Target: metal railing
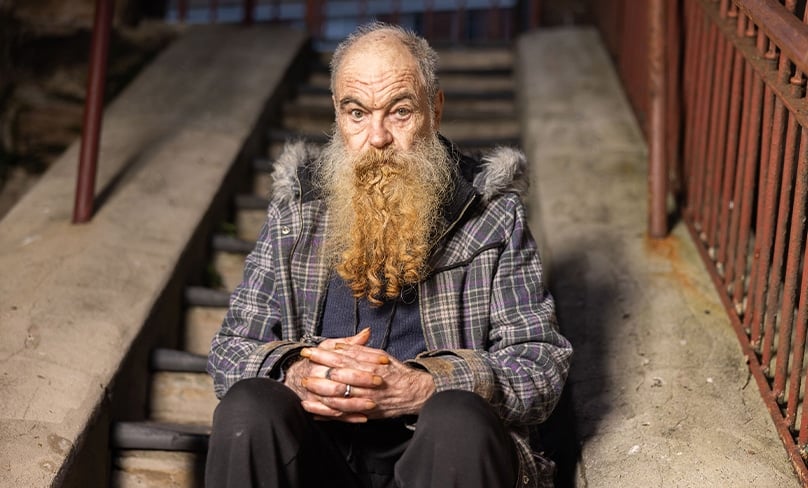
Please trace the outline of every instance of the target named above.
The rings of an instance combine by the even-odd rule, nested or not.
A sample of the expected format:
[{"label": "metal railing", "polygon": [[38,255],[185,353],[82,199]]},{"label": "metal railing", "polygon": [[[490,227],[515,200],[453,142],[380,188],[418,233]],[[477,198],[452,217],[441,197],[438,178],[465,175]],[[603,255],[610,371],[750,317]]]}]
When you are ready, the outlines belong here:
[{"label": "metal railing", "polygon": [[673,195],[722,299],[758,387],[802,483],[808,484],[808,413],[806,339],[808,324],[808,251],[806,247],[806,207],[808,203],[808,103],[805,92],[808,53],[808,13],[803,0],[651,0],[647,2],[605,0],[592,5],[605,44],[616,60],[617,69],[649,143],[649,234],[653,237],[665,236],[669,196]]},{"label": "metal railing", "polygon": [[808,66],[808,13],[796,11],[798,1],[750,0],[684,0],[683,9],[683,108],[684,124],[682,205],[684,217],[723,301],[764,400],[802,482],[808,484],[808,398],[805,393],[808,364],[805,357],[806,329],[808,322],[808,257],[806,253],[806,206],[808,199],[808,105],[804,94]]},{"label": "metal railing", "polygon": [[374,18],[414,28],[431,41],[437,38],[460,42],[474,39],[509,40],[515,32],[538,26],[540,9],[540,1],[508,0],[418,0],[414,1],[388,0],[169,0],[167,4],[166,21],[190,23],[235,22],[281,22],[305,26],[315,40],[343,38],[356,25]]}]

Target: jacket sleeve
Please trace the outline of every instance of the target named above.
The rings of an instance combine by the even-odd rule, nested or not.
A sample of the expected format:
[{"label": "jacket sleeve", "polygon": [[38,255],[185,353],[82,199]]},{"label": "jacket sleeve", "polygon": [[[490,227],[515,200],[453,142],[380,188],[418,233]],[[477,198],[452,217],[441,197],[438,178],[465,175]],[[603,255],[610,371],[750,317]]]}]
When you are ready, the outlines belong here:
[{"label": "jacket sleeve", "polygon": [[214,380],[215,393],[220,397],[236,382],[245,378],[259,376],[268,376],[283,359],[295,355],[306,344],[298,341],[282,340],[281,333],[282,314],[279,299],[280,285],[276,280],[272,246],[269,234],[275,213],[271,207],[254,249],[246,259],[243,278],[231,296],[228,310],[222,325],[212,341],[207,368]]},{"label": "jacket sleeve", "polygon": [[491,270],[487,300],[466,299],[465,307],[482,307],[470,314],[488,314],[487,329],[481,335],[485,337],[485,344],[465,349],[448,349],[428,351],[413,362],[432,373],[438,391],[456,389],[474,391],[488,400],[497,410],[506,423],[522,425],[538,423],[546,419],[557,403],[567,376],[572,349],[570,344],[559,332],[556,318],[554,301],[543,281],[542,266],[537,246],[527,227],[523,207],[516,197],[506,198],[508,211],[505,218],[497,220],[504,224],[504,240],[492,269],[490,263],[484,266]]}]

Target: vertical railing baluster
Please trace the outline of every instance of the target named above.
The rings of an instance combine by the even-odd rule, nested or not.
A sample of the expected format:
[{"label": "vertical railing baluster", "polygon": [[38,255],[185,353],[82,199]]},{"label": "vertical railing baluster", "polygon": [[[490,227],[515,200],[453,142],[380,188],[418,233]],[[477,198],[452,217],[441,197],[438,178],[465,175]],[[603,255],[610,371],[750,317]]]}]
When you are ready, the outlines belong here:
[{"label": "vertical railing baluster", "polygon": [[705,214],[704,203],[705,198],[708,163],[707,158],[707,137],[709,118],[709,109],[712,96],[711,90],[712,86],[710,78],[710,59],[717,43],[718,33],[718,28],[705,18],[704,21],[709,23],[706,27],[705,43],[701,48],[703,52],[702,66],[697,90],[700,95],[700,102],[697,109],[698,113],[694,130],[697,134],[695,151],[696,157],[696,173],[694,177],[698,180],[696,184],[697,191],[694,195],[693,201],[696,219],[702,240],[704,235],[704,218]]},{"label": "vertical railing baluster", "polygon": [[434,39],[434,0],[426,0],[425,4],[424,21],[424,34],[426,38],[431,40]]},{"label": "vertical railing baluster", "polygon": [[[734,270],[733,301],[736,313],[740,316],[743,312],[744,281],[749,275],[748,263],[752,213],[755,201],[755,186],[760,148],[760,129],[763,98],[763,82],[750,64],[747,62],[751,95],[749,99],[749,115],[744,150],[739,155],[738,164],[742,167],[744,172],[742,189],[738,201],[739,208],[738,235],[734,263],[729,263]],[[745,36],[750,39],[756,37],[756,28],[750,18]]]},{"label": "vertical railing baluster", "polygon": [[708,189],[705,205],[706,214],[704,227],[705,241],[712,255],[715,256],[717,244],[717,216],[721,207],[721,185],[724,167],[723,155],[724,151],[724,138],[726,134],[726,110],[729,105],[730,85],[730,72],[732,61],[730,42],[723,35],[719,37],[716,53],[716,58],[712,73],[714,94],[710,110],[711,118],[709,138],[710,143],[707,156],[708,166],[706,185]]},{"label": "vertical railing baluster", "polygon": [[309,32],[312,37],[317,40],[321,37],[322,31],[322,21],[323,23],[322,14],[323,4],[322,0],[306,0],[306,25]]},{"label": "vertical railing baluster", "polygon": [[[754,346],[760,343],[760,337],[761,329],[759,320],[755,321],[757,297],[758,292],[761,288],[759,276],[765,275],[765,265],[761,267],[761,247],[762,243],[761,232],[763,228],[763,210],[765,190],[767,186],[767,179],[769,151],[772,135],[772,124],[774,97],[771,87],[766,83],[764,89],[763,113],[761,124],[761,146],[758,163],[759,169],[756,218],[754,243],[752,255],[750,282],[746,298],[745,310],[743,320],[743,325],[750,338],[750,343]],[[773,45],[760,29],[756,47],[761,58],[770,61],[767,71],[772,71],[776,69],[776,52]]]},{"label": "vertical railing baluster", "polygon": [[243,0],[243,18],[242,23],[246,26],[251,26],[254,22],[255,0]]},{"label": "vertical railing baluster", "polygon": [[[724,267],[724,277],[725,291],[732,295],[731,289],[735,276],[735,270],[734,266],[740,232],[739,225],[741,213],[741,202],[744,197],[743,190],[743,184],[745,173],[743,162],[745,158],[748,129],[750,121],[752,81],[752,68],[748,63],[744,62],[741,54],[743,74],[743,94],[740,100],[742,104],[740,127],[738,133],[737,150],[731,162],[735,167],[735,176],[732,193],[732,209],[729,220],[723,224],[729,227],[728,239],[726,245],[726,253],[720,261]],[[736,25],[736,34],[738,38],[742,38],[747,30],[747,17],[739,14]]]},{"label": "vertical railing baluster", "polygon": [[490,0],[490,12],[488,26],[488,38],[492,40],[495,39],[500,39],[501,24],[500,15],[500,4],[499,0]]},{"label": "vertical railing baluster", "polygon": [[665,12],[663,0],[652,0],[649,5],[648,15],[649,31],[649,60],[648,75],[650,102],[649,147],[649,233],[651,237],[660,238],[667,236],[667,192],[668,176],[666,156],[666,96],[667,92],[666,83],[665,19]]},{"label": "vertical railing baluster", "polygon": [[721,192],[721,205],[719,221],[721,225],[718,231],[715,259],[720,273],[726,280],[726,266],[730,237],[730,231],[728,223],[735,209],[734,194],[734,184],[738,168],[737,159],[742,121],[742,99],[744,75],[743,55],[734,45],[731,50],[733,57],[731,80],[730,108],[726,141],[726,152],[725,156],[723,182]]},{"label": "vertical railing baluster", "polygon": [[[797,318],[798,327],[798,331],[801,331],[801,344],[805,345],[806,328],[808,328],[808,294],[803,290],[808,290],[808,247],[804,246],[803,265],[802,279],[800,288],[803,292],[800,295],[799,306]],[[801,420],[799,424],[797,443],[801,450],[805,452],[808,441],[808,395],[803,395]],[[801,378],[797,379],[798,382],[803,379],[808,383],[808,370],[807,368]],[[796,413],[796,405],[794,409]]]},{"label": "vertical railing baluster", "polygon": [[178,0],[178,8],[177,6],[178,14],[178,18],[179,22],[183,23],[187,20],[188,12],[188,0]]},{"label": "vertical railing baluster", "polygon": [[113,0],[96,0],[86,97],[83,121],[73,215],[72,223],[85,223],[91,219],[93,212],[93,205],[103,112],[110,36],[114,4]]},{"label": "vertical railing baluster", "polygon": [[[687,33],[685,53],[684,80],[683,90],[684,96],[684,113],[686,121],[686,127],[694,127],[696,116],[696,98],[697,88],[695,80],[699,77],[700,58],[704,55],[698,48],[703,24],[699,15],[701,11],[696,5],[697,0],[685,0],[685,10]],[[692,199],[695,192],[694,187],[694,168],[695,160],[694,156],[695,138],[694,130],[686,130],[684,136],[683,161],[684,215],[693,216]]]},{"label": "vertical railing baluster", "polygon": [[[806,199],[808,171],[806,171],[806,130],[802,127],[798,156],[798,166],[794,179],[795,185],[793,203],[790,210],[792,214],[788,246],[788,253],[780,313],[781,328],[778,343],[778,355],[775,370],[775,378],[773,390],[775,397],[781,402],[785,401],[784,396],[787,370],[792,333],[797,325],[792,323],[797,293],[797,280],[799,271],[801,251],[805,243],[804,238],[807,199]],[[798,361],[801,369],[802,351],[797,357],[797,350],[794,349],[793,361]],[[788,404],[792,404],[792,399],[788,398]],[[793,396],[793,385],[790,392]],[[804,87],[796,85],[800,90]],[[808,290],[803,290],[804,295]],[[799,376],[798,372],[793,375]]]}]

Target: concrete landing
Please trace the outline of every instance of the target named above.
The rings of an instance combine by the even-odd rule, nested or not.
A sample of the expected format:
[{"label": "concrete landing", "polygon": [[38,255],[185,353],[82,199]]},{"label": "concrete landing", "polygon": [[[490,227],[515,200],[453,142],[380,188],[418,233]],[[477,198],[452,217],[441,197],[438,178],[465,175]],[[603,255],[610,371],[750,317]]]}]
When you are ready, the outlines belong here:
[{"label": "concrete landing", "polygon": [[[178,315],[160,315],[161,299],[180,307],[183,282],[175,274],[178,263],[187,262],[188,245],[209,219],[212,203],[228,180],[237,159],[254,157],[265,129],[266,108],[307,38],[295,30],[272,27],[207,26],[189,29],[164,52],[105,110],[96,197],[97,213],[90,224],[70,225],[79,144],[74,144],[0,223],[0,487],[107,486],[105,408],[116,401],[112,393],[123,361],[133,356],[133,345],[147,333],[169,342],[179,323]],[[86,447],[92,424],[97,424],[97,453]],[[130,374],[144,381],[147,366],[144,358]],[[76,455],[92,458],[71,474],[70,466]],[[126,390],[144,386],[123,382]]]},{"label": "concrete landing", "polygon": [[581,458],[572,482],[585,487],[795,487],[799,484],[754,381],[750,379],[737,339],[692,241],[681,222],[665,240],[651,241],[646,236],[646,146],[600,38],[594,29],[568,28],[530,33],[519,40],[517,64],[524,146],[533,165],[532,226],[543,247],[562,328],[575,347],[570,386],[574,430]]}]

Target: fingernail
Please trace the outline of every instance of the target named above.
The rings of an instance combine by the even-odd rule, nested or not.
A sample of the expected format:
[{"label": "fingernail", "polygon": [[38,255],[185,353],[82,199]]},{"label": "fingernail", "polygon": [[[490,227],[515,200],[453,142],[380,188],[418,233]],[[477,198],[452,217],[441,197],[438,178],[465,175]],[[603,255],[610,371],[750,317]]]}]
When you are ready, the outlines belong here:
[{"label": "fingernail", "polygon": [[305,348],[301,350],[299,354],[303,357],[305,358],[309,358],[311,355],[311,350],[307,348]]},{"label": "fingernail", "polygon": [[379,364],[389,364],[390,362],[390,361],[389,357],[385,356],[380,356],[378,360]]},{"label": "fingernail", "polygon": [[307,387],[307,383],[308,379],[306,378],[302,378],[301,380],[301,384],[303,387]]},{"label": "fingernail", "polygon": [[361,334],[365,334],[370,332],[370,327],[367,327],[363,329],[358,333]]},{"label": "fingernail", "polygon": [[375,375],[374,375],[372,379],[372,383],[376,386],[378,386],[382,385],[383,381],[383,379],[381,376]]},{"label": "fingernail", "polygon": [[371,410],[375,408],[376,407],[376,403],[372,401],[368,400],[365,405],[365,410]]},{"label": "fingernail", "polygon": [[348,345],[344,343],[338,343],[334,345],[335,349],[336,350],[340,350],[347,349]]}]

